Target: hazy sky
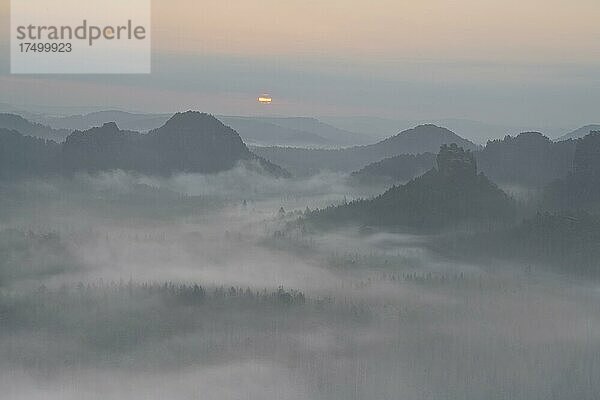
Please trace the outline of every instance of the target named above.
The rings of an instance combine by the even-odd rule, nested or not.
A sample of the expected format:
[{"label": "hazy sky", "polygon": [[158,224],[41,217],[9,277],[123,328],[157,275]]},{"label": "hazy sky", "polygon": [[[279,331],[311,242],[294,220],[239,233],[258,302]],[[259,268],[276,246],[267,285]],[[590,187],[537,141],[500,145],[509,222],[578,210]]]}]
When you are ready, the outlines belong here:
[{"label": "hazy sky", "polygon": [[[168,111],[190,108],[226,114],[341,115],[366,115],[392,117],[401,119],[466,118],[503,123],[570,126],[599,121],[596,108],[600,101],[600,0],[590,0],[277,0],[153,0],[153,73],[149,76],[9,76],[8,42],[8,0],[0,0],[1,27],[0,42],[0,101],[25,106],[32,104],[111,106],[137,110]],[[264,91],[273,95],[274,103],[268,107],[257,104],[256,97]]]}]

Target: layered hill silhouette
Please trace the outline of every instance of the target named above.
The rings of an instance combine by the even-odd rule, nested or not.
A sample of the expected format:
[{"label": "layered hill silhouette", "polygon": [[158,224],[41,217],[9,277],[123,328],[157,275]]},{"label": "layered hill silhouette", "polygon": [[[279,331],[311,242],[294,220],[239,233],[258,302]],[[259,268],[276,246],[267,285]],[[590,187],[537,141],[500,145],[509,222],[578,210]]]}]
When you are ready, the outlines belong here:
[{"label": "layered hill silhouette", "polygon": [[405,227],[419,229],[441,228],[472,224],[505,223],[513,220],[515,208],[513,200],[482,174],[478,174],[476,160],[471,152],[454,144],[442,146],[436,158],[437,167],[404,185],[393,187],[383,194],[373,199],[356,201],[346,204],[312,212],[307,217],[308,222],[323,226],[338,226],[348,224],[357,224],[365,226],[388,227]]},{"label": "layered hill silhouette", "polygon": [[[44,173],[48,171],[58,171],[66,173],[81,171],[93,172],[118,169],[143,173],[165,175],[180,172],[213,173],[230,169],[240,162],[253,162],[268,173],[277,176],[288,176],[288,172],[252,153],[234,130],[224,125],[211,115],[192,111],[175,114],[161,127],[146,134],[122,130],[114,123],[107,123],[102,126],[83,131],[75,131],[61,144],[21,135],[15,131],[2,131],[0,137],[2,151],[14,155],[3,161],[3,175],[10,175],[11,171],[17,175],[23,172],[25,163],[32,165],[24,171]],[[40,161],[32,162],[30,154],[37,154]]]},{"label": "layered hill silhouette", "polygon": [[94,112],[82,115],[77,115],[57,117],[45,117],[41,122],[56,129],[63,129],[71,131],[80,130],[86,130],[97,127],[109,122],[115,122],[121,129],[137,131],[148,131],[163,126],[172,115],[166,114],[151,114],[133,113],[116,110],[108,110]]},{"label": "layered hill silhouette", "polygon": [[406,182],[420,175],[429,170],[435,165],[436,155],[432,153],[425,153],[416,155],[408,154],[404,154],[392,157],[386,158],[382,160],[368,165],[359,170],[352,173],[352,177],[362,182],[377,181]]},{"label": "layered hill silhouette", "polygon": [[[571,170],[577,141],[571,140],[555,142],[538,132],[526,132],[513,137],[507,135],[504,139],[489,141],[483,150],[474,152],[479,169],[496,183],[540,188],[557,179],[565,177]],[[401,155],[370,164],[353,174],[358,177],[371,178],[378,177],[391,179],[397,182],[405,181],[413,177],[425,167],[430,168],[434,163],[434,155],[423,154],[416,156]]]},{"label": "layered hill silhouette", "polygon": [[327,139],[313,132],[298,129],[291,127],[281,126],[267,120],[263,120],[259,118],[251,117],[220,116],[219,119],[229,126],[236,130],[244,139],[248,143],[255,145],[269,145],[276,144],[288,146],[313,147],[335,147],[339,145],[336,141]]},{"label": "layered hill silhouette", "polygon": [[280,127],[313,134],[322,138],[337,147],[344,147],[356,145],[366,145],[374,142],[367,135],[346,130],[326,123],[318,119],[310,117],[254,117],[259,121],[272,124]]},{"label": "layered hill silhouette", "polygon": [[19,115],[7,113],[0,113],[0,129],[14,130],[24,135],[37,137],[43,139],[47,139],[59,142],[63,141],[72,132],[65,129],[54,129],[44,125],[37,123],[30,122]]},{"label": "layered hill silhouette", "polygon": [[[370,143],[364,135],[346,131],[324,123],[314,118],[302,117],[264,117],[216,116],[220,121],[236,130],[246,143],[264,146],[276,145],[285,146],[297,146],[327,148],[338,148],[344,146],[358,145]],[[118,110],[106,110],[81,115],[63,116],[40,116],[38,121],[55,129],[72,131],[77,130],[85,130],[102,125],[108,122],[115,122],[121,129],[145,132],[162,127],[171,116],[167,114],[132,113]]]},{"label": "layered hill silhouette", "polygon": [[324,170],[351,172],[359,169],[368,164],[402,154],[417,154],[429,152],[436,153],[441,145],[454,143],[466,149],[474,150],[478,147],[468,140],[464,139],[447,129],[433,125],[421,125],[411,129],[407,130],[387,139],[371,145],[359,146],[336,150],[308,149],[303,149],[283,147],[253,147],[253,151],[269,160],[278,164],[298,175],[305,175]]},{"label": "layered hill silhouette", "polygon": [[573,131],[566,134],[558,138],[557,141],[562,141],[572,139],[579,139],[584,137],[591,133],[596,131],[600,131],[600,124],[589,124],[591,125],[586,125]]}]

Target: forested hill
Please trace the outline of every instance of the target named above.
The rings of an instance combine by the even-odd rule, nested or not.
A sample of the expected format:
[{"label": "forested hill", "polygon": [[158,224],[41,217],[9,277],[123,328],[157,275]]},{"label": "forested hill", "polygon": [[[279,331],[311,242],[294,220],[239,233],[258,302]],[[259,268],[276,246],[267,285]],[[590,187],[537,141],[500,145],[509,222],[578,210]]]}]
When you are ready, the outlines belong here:
[{"label": "forested hill", "polygon": [[566,176],[572,168],[576,144],[576,141],[570,140],[559,142],[554,142],[540,133],[534,132],[525,132],[514,137],[508,136],[501,140],[489,141],[484,149],[476,154],[477,161],[481,170],[496,183],[521,185],[541,188],[554,180]]},{"label": "forested hill", "polygon": [[351,224],[385,227],[397,226],[424,229],[448,227],[466,224],[480,225],[493,222],[504,223],[512,221],[515,211],[515,206],[513,200],[482,174],[478,174],[476,162],[473,153],[454,144],[449,146],[443,145],[435,161],[437,166],[424,174],[404,185],[393,187],[378,197],[368,200],[361,200],[312,212],[307,217],[306,222],[320,226],[339,226]]},{"label": "forested hill", "polygon": [[547,207],[561,209],[583,209],[594,212],[600,212],[600,132],[594,132],[578,140],[573,161],[573,166],[572,170],[565,178],[554,181],[546,188],[545,195],[545,202]]},{"label": "forested hill", "polygon": [[288,176],[287,171],[252,153],[234,130],[224,125],[211,115],[197,112],[176,113],[161,127],[146,134],[129,131],[120,130],[115,123],[107,123],[102,126],[83,131],[74,131],[62,144],[22,135],[18,132],[5,130],[0,132],[0,151],[6,156],[1,160],[3,178],[25,174],[37,175],[52,172],[68,173],[81,171],[92,172],[118,169],[143,173],[166,175],[179,172],[212,173],[231,169],[240,162],[253,162],[267,173],[277,176]]},{"label": "forested hill", "polygon": [[[504,185],[513,185],[541,189],[549,183],[557,179],[565,177],[572,169],[577,141],[573,140],[554,142],[540,133],[534,132],[526,132],[513,137],[507,136],[503,139],[489,141],[485,148],[474,153],[480,171],[496,183]],[[435,156],[430,153],[420,155],[401,155],[381,160],[366,166],[354,173],[355,177],[366,179],[374,179],[379,178],[391,180],[395,182],[404,182],[432,167],[435,162]]]}]

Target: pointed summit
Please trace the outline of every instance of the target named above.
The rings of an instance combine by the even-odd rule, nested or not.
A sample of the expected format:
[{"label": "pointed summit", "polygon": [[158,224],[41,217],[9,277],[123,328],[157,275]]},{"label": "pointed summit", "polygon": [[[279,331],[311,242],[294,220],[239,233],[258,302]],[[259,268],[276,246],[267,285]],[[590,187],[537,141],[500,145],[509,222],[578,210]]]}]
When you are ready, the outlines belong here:
[{"label": "pointed summit", "polygon": [[154,146],[161,151],[162,156],[160,161],[170,168],[174,168],[179,171],[200,172],[215,172],[232,168],[239,160],[248,160],[252,158],[252,154],[236,132],[222,123],[211,115],[204,113],[190,111],[183,113],[177,113],[172,117],[161,127],[148,133],[148,138]]}]

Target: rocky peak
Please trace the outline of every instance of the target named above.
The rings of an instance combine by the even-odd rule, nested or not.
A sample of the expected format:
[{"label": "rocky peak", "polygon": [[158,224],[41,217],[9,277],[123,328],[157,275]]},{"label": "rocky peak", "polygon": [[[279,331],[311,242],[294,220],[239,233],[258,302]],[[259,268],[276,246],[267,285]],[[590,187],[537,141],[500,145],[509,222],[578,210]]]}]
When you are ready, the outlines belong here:
[{"label": "rocky peak", "polygon": [[437,168],[440,174],[447,177],[475,177],[477,174],[477,167],[475,159],[471,151],[469,150],[465,150],[454,143],[450,145],[442,145],[440,151],[437,156]]}]

